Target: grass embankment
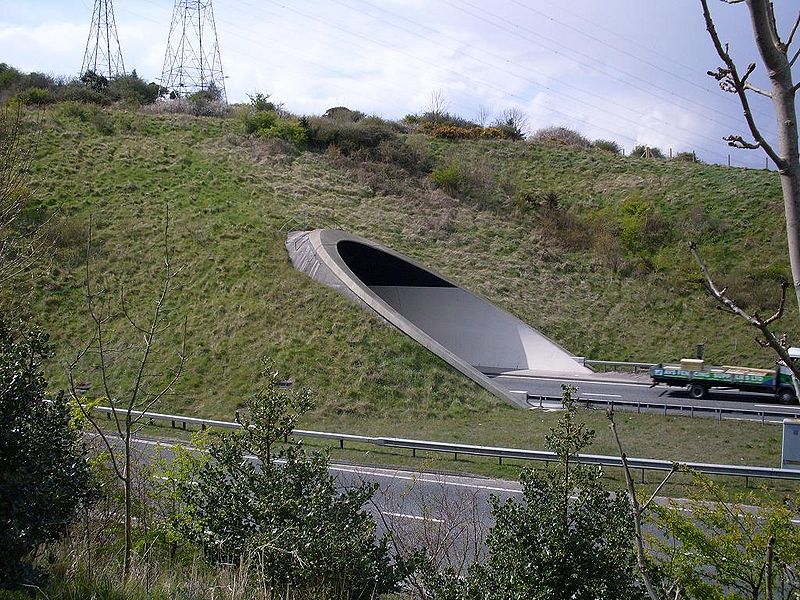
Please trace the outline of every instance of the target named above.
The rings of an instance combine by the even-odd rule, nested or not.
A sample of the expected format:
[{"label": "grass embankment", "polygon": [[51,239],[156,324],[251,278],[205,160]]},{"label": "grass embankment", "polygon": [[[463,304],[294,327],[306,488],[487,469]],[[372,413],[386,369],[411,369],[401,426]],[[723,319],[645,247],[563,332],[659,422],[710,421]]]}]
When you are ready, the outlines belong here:
[{"label": "grass embankment", "polygon": [[[693,354],[695,343],[705,341],[709,361],[768,364],[772,359],[738,320],[718,314],[701,290],[685,242],[696,237],[711,264],[745,287],[752,306],[786,267],[779,185],[775,173],[620,157],[600,151],[492,141],[449,142],[413,135],[408,144],[433,154],[442,190],[423,177],[374,185],[375,178],[354,165],[344,169],[334,154],[294,153],[277,144],[243,135],[237,120],[154,115],[59,104],[46,110],[33,170],[37,203],[59,212],[48,227],[56,249],[28,295],[32,313],[52,334],[57,354],[49,373],[55,385],[65,385],[63,365],[92,334],[83,295],[85,230],[91,213],[94,223],[92,271],[98,289],[109,289],[110,329],[128,332],[115,339],[112,369],[120,396],[135,367],[122,350],[138,342],[119,313],[119,288],[124,285],[134,318],[148,315],[159,284],[165,211],[169,205],[172,263],[182,268],[169,299],[171,317],[187,316],[189,354],[184,373],[158,410],[230,419],[241,398],[252,388],[261,355],[273,356],[284,375],[319,391],[319,406],[302,425],[312,428],[542,449],[552,416],[508,408],[405,337],[290,267],[283,245],[287,229],[330,227],[345,229],[402,251],[505,307],[580,356],[655,361]],[[621,427],[630,455],[675,459],[775,465],[779,459],[779,428],[755,425],[645,416],[626,418]],[[166,372],[174,362],[174,338],[161,337],[155,371]],[[89,396],[102,396],[96,373],[84,367],[80,377],[92,385]],[[601,435],[591,452],[614,452]],[[796,330],[795,309],[791,297],[786,327]],[[14,293],[26,296],[23,284]]]}]

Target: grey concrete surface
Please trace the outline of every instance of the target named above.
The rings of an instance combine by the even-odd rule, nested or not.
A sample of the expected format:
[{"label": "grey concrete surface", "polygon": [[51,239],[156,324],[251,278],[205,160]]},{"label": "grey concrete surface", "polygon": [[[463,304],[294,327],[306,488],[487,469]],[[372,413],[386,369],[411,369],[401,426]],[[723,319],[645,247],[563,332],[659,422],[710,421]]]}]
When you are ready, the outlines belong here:
[{"label": "grey concrete surface", "polygon": [[591,370],[578,363],[570,353],[516,317],[411,259],[371,241],[336,230],[316,230],[307,232],[291,232],[287,238],[286,247],[293,265],[316,280],[335,289],[373,312],[405,333],[492,393],[518,406],[526,405],[519,395],[509,393],[507,387],[498,385],[481,371],[487,369],[498,372],[524,370],[564,372],[580,375],[591,375]]}]

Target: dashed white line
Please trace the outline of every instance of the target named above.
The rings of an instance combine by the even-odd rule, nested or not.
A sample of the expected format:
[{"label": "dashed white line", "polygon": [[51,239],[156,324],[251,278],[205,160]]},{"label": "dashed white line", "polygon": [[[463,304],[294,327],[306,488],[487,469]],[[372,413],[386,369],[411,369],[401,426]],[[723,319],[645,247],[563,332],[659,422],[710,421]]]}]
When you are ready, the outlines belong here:
[{"label": "dashed white line", "polygon": [[598,393],[584,392],[583,395],[588,396],[609,397],[621,398],[621,395],[617,394],[610,394]]}]

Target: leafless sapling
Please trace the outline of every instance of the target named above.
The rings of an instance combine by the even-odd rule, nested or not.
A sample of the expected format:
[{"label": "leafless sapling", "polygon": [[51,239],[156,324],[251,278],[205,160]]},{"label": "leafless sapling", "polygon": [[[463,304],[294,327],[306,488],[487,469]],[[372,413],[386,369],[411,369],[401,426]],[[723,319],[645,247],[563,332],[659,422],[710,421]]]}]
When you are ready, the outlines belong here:
[{"label": "leafless sapling", "polygon": [[[119,307],[115,309],[105,290],[95,288],[95,276],[92,270],[92,221],[89,226],[85,278],[85,296],[92,327],[92,338],[77,352],[73,361],[66,366],[71,393],[84,417],[91,425],[105,447],[113,473],[122,485],[124,498],[124,579],[128,579],[131,569],[134,483],[133,443],[135,434],[147,423],[143,413],[152,409],[172,388],[180,376],[186,359],[186,318],[174,322],[170,317],[167,301],[173,282],[179,271],[173,268],[169,232],[169,215],[167,211],[163,234],[163,263],[158,294],[148,315],[141,321],[133,314],[128,302],[124,286],[120,286]],[[111,429],[104,427],[80,390],[76,378],[79,370],[86,368],[87,361],[93,361],[97,369],[105,402],[110,408]],[[160,367],[156,354],[165,354],[155,347],[157,338],[168,336],[172,330],[177,330],[178,347],[171,360],[174,364],[165,372],[156,372]],[[120,318],[142,340],[138,344],[117,346],[112,342],[112,321]],[[120,359],[131,367],[134,375],[128,380],[114,373]]]}]

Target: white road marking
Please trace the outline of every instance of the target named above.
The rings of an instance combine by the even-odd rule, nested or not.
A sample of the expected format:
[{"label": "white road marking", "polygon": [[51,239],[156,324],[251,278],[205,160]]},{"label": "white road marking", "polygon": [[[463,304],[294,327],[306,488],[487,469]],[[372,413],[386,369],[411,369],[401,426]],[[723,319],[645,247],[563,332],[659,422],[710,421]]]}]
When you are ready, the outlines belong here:
[{"label": "white road marking", "polygon": [[444,519],[438,519],[430,517],[421,516],[415,515],[382,511],[382,514],[395,517],[416,520],[426,521],[436,523],[444,523]]},{"label": "white road marking", "polygon": [[378,470],[373,470],[362,467],[346,467],[342,465],[331,466],[328,469],[334,471],[339,471],[357,474],[368,474],[387,478],[425,483],[431,483],[456,487],[461,487],[491,491],[504,492],[518,494],[521,490],[506,488],[481,485],[470,483],[462,483],[451,481],[444,479],[430,478],[422,476],[409,476]]},{"label": "white road marking", "polygon": [[511,393],[522,393],[526,394],[529,392],[526,390],[507,390]]},{"label": "white road marking", "polygon": [[533,376],[507,375],[499,375],[495,379],[510,378],[529,381],[534,380],[547,381],[551,381],[568,384],[580,384],[622,386],[641,387],[650,387],[650,383],[636,383],[618,382],[587,380],[578,380],[562,378],[553,378]]},{"label": "white road marking", "polygon": [[583,395],[588,396],[609,397],[621,398],[621,395],[617,394],[592,393],[588,392],[584,392]]}]

